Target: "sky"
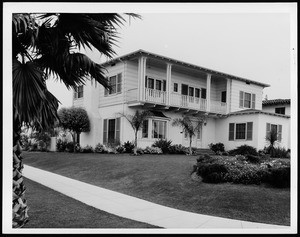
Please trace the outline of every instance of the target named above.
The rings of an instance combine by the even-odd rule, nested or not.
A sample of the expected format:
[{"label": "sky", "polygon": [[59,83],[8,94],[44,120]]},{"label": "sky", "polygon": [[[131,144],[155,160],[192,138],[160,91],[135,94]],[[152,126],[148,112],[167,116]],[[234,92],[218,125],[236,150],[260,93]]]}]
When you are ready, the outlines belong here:
[{"label": "sky", "polygon": [[[118,30],[120,38],[118,43],[118,47],[114,47],[117,57],[141,49],[164,56],[200,66],[271,85],[264,89],[263,99],[267,94],[268,99],[291,98],[291,65],[293,61],[291,38],[291,21],[289,13],[272,11],[268,7],[264,8],[257,7],[257,11],[247,11],[245,4],[240,10],[222,12],[204,11],[172,11],[162,12],[154,9],[149,12],[134,12],[141,15],[142,19],[133,19],[129,20]],[[72,92],[67,90],[65,86],[52,80],[48,80],[48,88],[61,102],[63,107],[72,106]],[[87,51],[87,55],[97,63],[103,62],[106,58],[101,58],[99,52],[93,51]],[[142,7],[141,11],[147,9]]]}]

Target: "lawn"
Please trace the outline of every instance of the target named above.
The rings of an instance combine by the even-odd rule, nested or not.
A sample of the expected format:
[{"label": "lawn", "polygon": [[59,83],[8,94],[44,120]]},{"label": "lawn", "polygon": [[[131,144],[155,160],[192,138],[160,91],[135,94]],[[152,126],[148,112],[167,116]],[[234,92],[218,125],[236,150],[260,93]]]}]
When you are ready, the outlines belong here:
[{"label": "lawn", "polygon": [[29,210],[28,212],[30,221],[23,228],[158,228],[158,227],[124,218],[102,211],[71,198],[37,183],[25,178],[26,188],[27,186],[26,197],[28,202]]},{"label": "lawn", "polygon": [[194,164],[196,164],[197,156],[173,155],[149,155],[133,156],[126,154],[105,154],[61,153],[23,152],[24,163],[29,165],[105,188],[127,194],[163,205],[191,212],[247,221],[251,221],[270,224],[290,225],[290,190],[274,188],[263,185],[242,185],[225,183],[221,184],[210,184],[196,181],[191,178],[190,173]]}]

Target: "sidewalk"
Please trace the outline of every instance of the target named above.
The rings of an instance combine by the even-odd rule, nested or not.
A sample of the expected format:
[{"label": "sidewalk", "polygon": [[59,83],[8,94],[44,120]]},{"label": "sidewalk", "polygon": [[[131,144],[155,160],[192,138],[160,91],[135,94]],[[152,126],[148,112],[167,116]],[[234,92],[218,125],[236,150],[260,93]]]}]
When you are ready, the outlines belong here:
[{"label": "sidewalk", "polygon": [[192,229],[196,228],[207,229],[225,228],[236,229],[283,229],[287,230],[289,227],[285,226],[264,224],[230,219],[198,214],[167,207],[153,203],[137,198],[109,190],[72,179],[46,171],[26,165],[24,165],[23,176],[66,195],[98,209],[126,218],[166,228],[178,228]]}]

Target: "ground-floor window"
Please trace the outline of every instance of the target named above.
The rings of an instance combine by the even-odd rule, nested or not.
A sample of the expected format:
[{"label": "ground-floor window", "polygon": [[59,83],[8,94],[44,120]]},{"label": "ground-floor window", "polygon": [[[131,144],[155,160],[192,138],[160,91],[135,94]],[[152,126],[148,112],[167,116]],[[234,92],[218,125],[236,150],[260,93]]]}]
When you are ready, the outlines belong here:
[{"label": "ground-floor window", "polygon": [[165,121],[156,120],[152,120],[152,138],[154,138],[165,139],[166,137],[166,130],[167,132],[166,126],[167,128],[167,122]]},{"label": "ground-floor window", "polygon": [[277,139],[280,143],[282,139],[282,125],[276,124],[266,123],[266,136],[270,136],[269,135],[272,129],[273,130],[277,133]]},{"label": "ground-floor window", "polygon": [[103,143],[106,144],[116,144],[120,142],[120,118],[116,118],[112,119],[104,119],[103,122]]},{"label": "ground-floor window", "polygon": [[247,122],[243,123],[229,123],[229,140],[252,140],[253,134],[253,122]]}]

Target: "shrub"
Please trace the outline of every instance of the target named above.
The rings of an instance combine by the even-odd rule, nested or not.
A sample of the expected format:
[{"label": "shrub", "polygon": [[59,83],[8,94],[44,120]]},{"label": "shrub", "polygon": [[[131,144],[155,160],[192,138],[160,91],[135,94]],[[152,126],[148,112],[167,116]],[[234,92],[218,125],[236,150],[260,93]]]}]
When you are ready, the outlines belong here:
[{"label": "shrub", "polygon": [[103,145],[99,143],[95,146],[94,152],[97,153],[108,153],[107,148]]},{"label": "shrub", "polygon": [[151,147],[147,146],[143,151],[144,154],[161,154],[163,153],[161,148],[157,147]]},{"label": "shrub", "polygon": [[286,148],[274,147],[272,150],[271,156],[274,158],[290,158],[289,155],[289,154],[288,150],[284,149]]},{"label": "shrub", "polygon": [[224,177],[224,176],[227,172],[227,171],[226,167],[222,164],[214,163],[202,163],[202,164],[198,166],[197,173],[199,175],[203,178],[203,182],[212,183],[216,183],[225,182]]},{"label": "shrub", "polygon": [[267,182],[276,187],[283,188],[284,188],[290,187],[290,167],[280,167],[278,168],[270,168],[269,171],[269,175],[267,181]]},{"label": "shrub", "polygon": [[125,148],[123,146],[119,145],[115,148],[117,153],[124,153],[125,152]]},{"label": "shrub", "polygon": [[209,148],[217,154],[223,154],[221,153],[225,151],[225,149],[224,144],[222,143],[217,143],[215,144],[211,143],[210,145],[209,143]]},{"label": "shrub", "polygon": [[257,149],[251,146],[249,146],[245,144],[240,146],[235,149],[229,151],[229,154],[232,155],[253,155],[257,156],[258,154]]},{"label": "shrub", "polygon": [[170,147],[172,142],[171,140],[163,139],[158,139],[160,140],[156,140],[152,145],[152,147],[157,147],[161,149],[162,153],[164,153],[165,154],[170,152]]},{"label": "shrub", "polygon": [[247,155],[247,161],[249,161],[251,163],[259,163],[261,160],[259,156],[251,155]]},{"label": "shrub", "polygon": [[75,147],[75,152],[81,152],[81,148],[79,144],[77,143],[74,144],[73,142],[67,142],[65,150],[67,152],[73,153],[74,151],[74,145]]},{"label": "shrub", "polygon": [[29,136],[25,134],[21,133],[20,140],[20,144],[23,150],[27,151],[27,149],[28,151],[31,145],[31,141],[29,140]]},{"label": "shrub", "polygon": [[128,141],[124,143],[123,146],[125,150],[125,153],[132,153],[134,148],[134,143],[133,143],[129,141]]},{"label": "shrub", "polygon": [[68,142],[64,140],[60,139],[58,139],[56,144],[56,148],[58,152],[64,152],[66,150],[67,144]]},{"label": "shrub", "polygon": [[200,155],[198,159],[197,158],[197,163],[211,163],[215,161],[216,160],[209,155],[207,154],[203,154],[205,155]]},{"label": "shrub", "polygon": [[137,148],[137,154],[142,155],[140,154],[144,154],[144,150],[141,148]]},{"label": "shrub", "polygon": [[183,146],[180,144],[174,144],[176,145],[171,145],[169,148],[169,153],[172,154],[187,154],[189,153],[188,148]]},{"label": "shrub", "polygon": [[93,153],[94,151],[93,147],[89,145],[87,145],[81,149],[81,152],[84,153]]}]

